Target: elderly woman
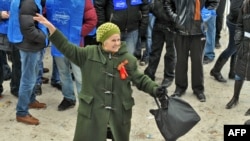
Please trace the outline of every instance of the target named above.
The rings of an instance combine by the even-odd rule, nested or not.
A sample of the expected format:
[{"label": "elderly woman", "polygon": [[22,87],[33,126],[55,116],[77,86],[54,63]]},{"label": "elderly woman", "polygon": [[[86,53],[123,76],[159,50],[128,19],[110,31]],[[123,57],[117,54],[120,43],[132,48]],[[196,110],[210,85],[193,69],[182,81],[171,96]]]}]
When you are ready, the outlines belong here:
[{"label": "elderly woman", "polygon": [[48,20],[38,13],[33,19],[45,25],[49,30],[50,34],[49,39],[62,53],[74,63],[81,68],[82,76],[82,87],[81,92],[79,95],[79,103],[77,121],[75,132],[74,141],[103,141],[106,139],[107,129],[110,128],[115,141],[129,141],[129,135],[131,126],[132,108],[134,105],[134,101],[132,94],[131,82],[140,90],[142,90],[154,97],[159,97],[165,94],[165,88],[159,86],[148,77],[137,70],[137,59],[132,54],[128,53],[127,48],[125,43],[121,42],[120,37],[120,31],[117,25],[110,23],[105,23],[98,27],[97,32],[97,39],[98,45],[93,45],[83,48],[79,48],[67,40],[60,31],[55,28]]}]

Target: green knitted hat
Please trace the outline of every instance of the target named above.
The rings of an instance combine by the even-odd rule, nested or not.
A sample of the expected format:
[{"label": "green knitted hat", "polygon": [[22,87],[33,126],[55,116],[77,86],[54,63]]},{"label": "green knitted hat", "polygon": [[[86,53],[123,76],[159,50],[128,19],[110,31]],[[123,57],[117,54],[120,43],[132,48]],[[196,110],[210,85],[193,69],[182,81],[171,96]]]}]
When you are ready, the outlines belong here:
[{"label": "green knitted hat", "polygon": [[99,42],[103,43],[104,41],[112,35],[115,34],[120,34],[120,30],[118,26],[110,22],[106,22],[108,23],[105,23],[101,25],[97,28],[96,35],[96,41]]}]

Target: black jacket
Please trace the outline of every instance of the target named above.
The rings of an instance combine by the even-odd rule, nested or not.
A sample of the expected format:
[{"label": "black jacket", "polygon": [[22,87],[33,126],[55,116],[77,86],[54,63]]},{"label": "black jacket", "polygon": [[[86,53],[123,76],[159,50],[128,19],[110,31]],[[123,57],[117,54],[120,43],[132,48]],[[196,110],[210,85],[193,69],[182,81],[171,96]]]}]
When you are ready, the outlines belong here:
[{"label": "black jacket", "polygon": [[[196,0],[166,0],[167,4],[166,3],[167,8],[167,12],[171,18],[174,22],[179,34],[188,35],[199,35],[203,34],[201,30],[201,25],[202,21],[201,17],[197,20],[194,19],[195,13]],[[208,9],[215,9],[218,7],[219,1],[220,0],[199,0],[200,2],[200,8],[199,12],[204,6]]]},{"label": "black jacket", "polygon": [[244,0],[230,0],[230,11],[228,15],[227,16],[227,20],[231,22],[232,23],[236,24],[240,8],[241,7]]},{"label": "black jacket", "polygon": [[129,32],[137,29],[146,30],[148,23],[148,17],[149,11],[148,0],[142,0],[143,3],[139,5],[135,6],[132,6],[130,3],[131,0],[126,0],[127,2],[127,9],[121,10],[114,10],[113,1],[114,0],[95,0],[94,3],[94,4],[98,18],[98,22],[97,26],[98,26],[105,22],[109,22],[107,21],[114,23],[119,27],[122,32]]},{"label": "black jacket", "polygon": [[39,10],[36,4],[35,5],[35,0],[21,0],[20,3],[19,17],[20,27],[21,32],[23,36],[23,40],[22,42],[17,44],[17,47],[21,50],[35,52],[39,51],[44,48],[46,47],[46,36],[43,31],[38,28],[38,23],[33,20],[33,15],[34,17],[36,13],[39,13]]},{"label": "black jacket", "polygon": [[[239,14],[236,26],[235,37],[235,43],[237,47],[237,56],[235,70],[236,74],[241,78],[246,80],[250,80],[250,34],[249,36],[250,32],[250,10],[246,13],[243,12],[243,10],[242,8],[239,12]],[[248,8],[250,9],[249,5]]]},{"label": "black jacket", "polygon": [[156,17],[155,21],[154,25],[155,24],[161,27],[166,28],[170,30],[174,30],[174,23],[171,19],[169,15],[167,14],[166,7],[166,0],[152,0],[152,3],[150,3],[150,12],[152,12],[152,14]]}]

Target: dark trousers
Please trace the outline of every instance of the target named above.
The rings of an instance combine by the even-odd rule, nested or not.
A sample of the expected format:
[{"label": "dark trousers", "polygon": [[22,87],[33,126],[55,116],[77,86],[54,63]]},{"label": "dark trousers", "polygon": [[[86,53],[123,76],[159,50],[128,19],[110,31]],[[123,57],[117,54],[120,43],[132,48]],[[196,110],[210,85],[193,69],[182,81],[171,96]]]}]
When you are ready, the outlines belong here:
[{"label": "dark trousers", "polygon": [[0,96],[3,91],[3,86],[2,86],[4,79],[4,75],[3,77],[4,74],[3,69],[4,65],[4,61],[5,53],[4,51],[0,50]]},{"label": "dark trousers", "polygon": [[11,93],[14,94],[18,94],[20,82],[21,74],[21,63],[19,51],[14,45],[15,44],[10,44],[12,47],[12,51],[9,53],[11,53],[12,69],[12,74],[10,83]]},{"label": "dark trousers", "polygon": [[147,75],[153,80],[155,79],[155,75],[158,65],[160,61],[161,56],[164,45],[164,43],[166,43],[165,50],[166,48],[166,52],[164,56],[164,78],[168,78],[169,80],[173,80],[175,75],[174,68],[175,70],[176,58],[176,53],[174,45],[174,34],[166,29],[166,26],[163,26],[163,27],[156,23],[155,23],[153,28],[152,35],[152,42],[151,51],[149,57],[149,63],[147,67],[144,72]]},{"label": "dark trousers", "polygon": [[216,35],[215,40],[218,42],[220,40],[221,36],[220,34],[223,26],[224,14],[226,2],[226,0],[220,0],[218,8],[216,10],[217,17],[216,18]]},{"label": "dark trousers", "polygon": [[184,92],[187,88],[188,86],[188,59],[190,55],[191,63],[191,77],[192,89],[194,93],[194,94],[203,93],[204,91],[204,84],[203,63],[203,52],[205,43],[205,39],[203,35],[191,35],[187,36],[179,35],[177,34],[175,38],[175,44],[177,55],[177,60],[175,72],[176,74],[175,79],[176,89],[183,90]]}]

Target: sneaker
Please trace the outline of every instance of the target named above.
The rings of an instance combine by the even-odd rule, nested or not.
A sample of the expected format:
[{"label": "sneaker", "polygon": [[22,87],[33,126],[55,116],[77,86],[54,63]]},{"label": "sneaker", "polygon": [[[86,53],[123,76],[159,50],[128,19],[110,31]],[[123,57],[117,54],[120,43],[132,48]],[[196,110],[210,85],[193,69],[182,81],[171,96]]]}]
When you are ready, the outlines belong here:
[{"label": "sneaker", "polygon": [[58,83],[51,82],[51,86],[57,88],[58,90],[62,90],[62,86],[60,82]]},{"label": "sneaker", "polygon": [[42,93],[41,85],[36,85],[34,91],[35,94],[37,95],[41,95]]},{"label": "sneaker", "polygon": [[204,64],[208,64],[212,62],[213,62],[214,59],[211,59],[206,56],[204,56],[203,63]]},{"label": "sneaker", "polygon": [[40,103],[39,101],[35,100],[34,102],[29,104],[29,108],[32,109],[45,109],[47,107],[45,103]]},{"label": "sneaker", "polygon": [[23,116],[16,116],[16,120],[19,122],[21,122],[27,124],[34,125],[38,125],[39,124],[39,120],[35,118],[31,115],[27,114],[29,115]]},{"label": "sneaker", "polygon": [[64,98],[61,103],[60,103],[58,107],[58,111],[63,111],[67,109],[72,108],[75,106],[76,101]]}]

